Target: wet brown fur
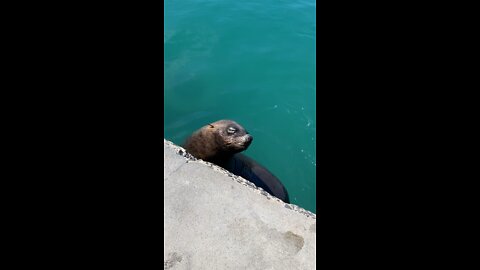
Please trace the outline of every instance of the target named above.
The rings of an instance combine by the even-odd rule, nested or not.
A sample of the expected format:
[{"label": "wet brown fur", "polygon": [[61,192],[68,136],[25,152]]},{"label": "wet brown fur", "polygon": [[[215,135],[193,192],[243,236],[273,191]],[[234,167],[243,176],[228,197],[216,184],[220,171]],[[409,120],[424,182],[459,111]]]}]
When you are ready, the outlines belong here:
[{"label": "wet brown fur", "polygon": [[244,130],[238,123],[230,120],[222,120],[209,124],[194,132],[186,141],[184,145],[185,149],[191,154],[196,157],[208,161],[213,161],[227,157],[244,150],[248,147],[249,144],[244,145],[244,141],[242,136],[238,137],[234,136],[226,136],[225,131],[224,130],[229,126],[234,126],[239,129]]}]

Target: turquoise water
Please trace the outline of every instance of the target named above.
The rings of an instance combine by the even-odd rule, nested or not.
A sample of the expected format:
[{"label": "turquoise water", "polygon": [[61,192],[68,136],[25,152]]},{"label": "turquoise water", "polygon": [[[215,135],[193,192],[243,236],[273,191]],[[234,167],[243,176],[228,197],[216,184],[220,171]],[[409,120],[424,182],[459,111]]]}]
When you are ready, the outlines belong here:
[{"label": "turquoise water", "polygon": [[315,1],[281,0],[243,1],[221,0],[165,0],[164,39],[164,121],[165,138],[181,145],[189,134],[206,124],[221,119],[230,119],[236,121],[247,129],[254,138],[253,143],[244,153],[264,165],[283,182],[289,193],[291,202],[316,213],[316,103],[316,51]]}]

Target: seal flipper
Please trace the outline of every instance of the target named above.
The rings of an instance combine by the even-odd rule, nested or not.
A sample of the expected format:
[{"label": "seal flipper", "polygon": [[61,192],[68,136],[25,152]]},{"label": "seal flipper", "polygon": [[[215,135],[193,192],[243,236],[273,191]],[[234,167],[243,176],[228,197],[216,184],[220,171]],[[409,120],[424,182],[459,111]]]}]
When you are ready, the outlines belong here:
[{"label": "seal flipper", "polygon": [[237,175],[241,176],[246,179],[253,183],[258,187],[260,187],[272,195],[278,198],[287,203],[289,203],[289,199],[288,194],[285,188],[278,178],[276,177],[264,167],[254,160],[242,154],[237,154],[232,157],[230,161],[224,168]]}]

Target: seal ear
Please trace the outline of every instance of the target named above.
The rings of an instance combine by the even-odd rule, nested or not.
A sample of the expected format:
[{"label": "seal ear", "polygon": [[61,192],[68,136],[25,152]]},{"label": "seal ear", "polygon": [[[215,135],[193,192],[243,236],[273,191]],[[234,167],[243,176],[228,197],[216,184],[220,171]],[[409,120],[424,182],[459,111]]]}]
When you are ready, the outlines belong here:
[{"label": "seal ear", "polygon": [[209,128],[213,128],[215,127],[211,124],[207,124],[211,127]]}]

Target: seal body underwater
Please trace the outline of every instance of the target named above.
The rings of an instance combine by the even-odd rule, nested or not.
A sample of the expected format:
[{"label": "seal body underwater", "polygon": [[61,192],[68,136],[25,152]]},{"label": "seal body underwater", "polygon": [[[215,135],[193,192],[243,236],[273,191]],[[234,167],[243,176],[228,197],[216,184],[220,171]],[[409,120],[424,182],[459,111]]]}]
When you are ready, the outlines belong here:
[{"label": "seal body underwater", "polygon": [[246,179],[265,190],[265,191],[287,203],[289,203],[288,193],[280,180],[264,167],[254,160],[240,153],[248,148],[254,138],[240,125],[234,121],[228,120],[221,120],[205,126],[194,132],[186,141],[184,145],[185,150],[196,157],[218,165],[229,171]]}]

